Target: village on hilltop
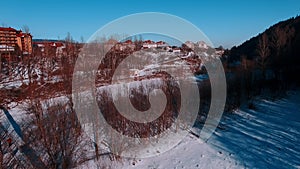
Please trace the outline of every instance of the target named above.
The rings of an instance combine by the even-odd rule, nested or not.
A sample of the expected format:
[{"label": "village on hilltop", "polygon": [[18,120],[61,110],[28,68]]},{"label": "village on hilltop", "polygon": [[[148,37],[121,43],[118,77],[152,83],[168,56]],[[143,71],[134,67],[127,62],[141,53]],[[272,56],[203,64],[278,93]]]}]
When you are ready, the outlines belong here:
[{"label": "village on hilltop", "polygon": [[[80,50],[85,44],[72,41],[64,40],[33,39],[31,33],[20,30],[10,27],[0,27],[0,53],[1,59],[9,61],[16,61],[22,57],[31,56],[54,56],[59,57],[68,55],[67,50],[73,49],[78,54]],[[137,43],[132,40],[128,40],[121,42],[114,39],[108,39],[104,45],[106,49],[121,51],[127,50],[127,49],[135,51],[142,49],[157,48],[161,49],[178,54],[183,53],[182,46],[171,46],[167,43],[163,41],[157,41],[157,42],[150,40],[140,41]],[[193,49],[195,44],[200,48],[206,50],[210,48],[204,41],[200,41],[196,43],[190,41],[185,42],[186,47]],[[215,48],[216,54],[221,56],[224,52],[224,48]],[[194,54],[192,53],[186,53],[185,57]]]}]

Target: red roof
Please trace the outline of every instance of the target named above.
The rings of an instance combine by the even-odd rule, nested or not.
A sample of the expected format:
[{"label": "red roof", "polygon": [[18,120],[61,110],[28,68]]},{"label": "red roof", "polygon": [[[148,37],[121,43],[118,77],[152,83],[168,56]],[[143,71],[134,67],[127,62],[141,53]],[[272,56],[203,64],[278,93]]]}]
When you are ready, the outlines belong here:
[{"label": "red roof", "polygon": [[45,41],[43,42],[33,42],[33,44],[41,44],[54,47],[61,47],[65,45],[61,42],[53,42]]},{"label": "red roof", "polygon": [[31,37],[33,36],[29,33],[23,33],[24,36],[31,36]]},{"label": "red roof", "polygon": [[130,44],[134,43],[130,40],[126,40],[124,43]]},{"label": "red roof", "polygon": [[17,31],[13,28],[9,27],[8,28],[4,27],[0,27],[0,30],[3,31]]},{"label": "red roof", "polygon": [[29,33],[18,32],[16,36],[18,37],[22,37],[31,36],[33,36]]},{"label": "red roof", "polygon": [[22,33],[19,33],[15,36],[20,37],[24,36],[23,35]]},{"label": "red roof", "polygon": [[155,42],[150,40],[146,40],[145,42],[144,40],[144,43],[149,44],[154,44]]},{"label": "red roof", "polygon": [[158,41],[158,42],[155,43],[157,44],[164,44],[166,43],[162,41]]},{"label": "red roof", "polygon": [[65,45],[61,42],[55,42],[55,46],[57,47],[61,47]]}]

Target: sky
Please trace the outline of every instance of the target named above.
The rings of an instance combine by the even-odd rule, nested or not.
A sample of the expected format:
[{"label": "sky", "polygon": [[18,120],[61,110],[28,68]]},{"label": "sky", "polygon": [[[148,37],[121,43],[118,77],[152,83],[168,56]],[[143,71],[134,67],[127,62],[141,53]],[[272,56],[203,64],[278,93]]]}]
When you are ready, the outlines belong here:
[{"label": "sky", "polygon": [[84,0],[53,0],[49,1],[19,0],[5,1],[1,2],[0,19],[0,26],[13,27],[20,30],[25,24],[29,27],[34,39],[64,39],[69,31],[74,40],[80,41],[82,36],[85,41],[101,27],[114,20],[127,15],[144,12],[160,12],[175,15],[184,19],[192,23],[205,33],[215,46],[221,45],[227,48],[238,45],[263,31],[272,25],[283,20],[300,15],[300,0],[251,0],[247,1],[239,0],[209,0],[205,1],[199,0],[164,1],[154,0],[149,1],[135,0],[92,1]]}]

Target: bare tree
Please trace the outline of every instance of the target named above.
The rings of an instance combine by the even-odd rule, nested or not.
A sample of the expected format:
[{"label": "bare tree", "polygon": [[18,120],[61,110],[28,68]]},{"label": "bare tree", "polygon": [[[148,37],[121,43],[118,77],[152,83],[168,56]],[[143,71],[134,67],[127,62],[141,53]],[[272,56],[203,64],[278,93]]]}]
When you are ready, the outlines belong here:
[{"label": "bare tree", "polygon": [[82,35],[80,38],[80,41],[82,44],[85,43],[84,37]]},{"label": "bare tree", "polygon": [[65,46],[66,44],[65,48],[66,52],[66,57],[70,59],[73,59],[74,57],[74,41],[70,33],[71,32],[68,32],[66,37],[65,40]]},{"label": "bare tree", "polygon": [[278,55],[281,48],[286,42],[287,41],[287,37],[285,33],[280,27],[276,27],[273,34],[272,39],[272,44],[275,49],[276,49],[277,55]]},{"label": "bare tree", "polygon": [[25,33],[29,33],[30,31],[29,27],[27,25],[23,25],[22,28],[22,29]]},{"label": "bare tree", "polygon": [[[70,105],[56,104],[52,105],[48,102],[49,103],[44,103],[44,106],[38,101],[33,101],[27,111],[33,118],[31,128],[28,128],[25,136],[26,140],[29,144],[40,152],[45,164],[51,168],[72,168],[77,166],[90,159],[88,157],[87,147],[90,143],[88,139],[84,140],[80,124],[75,113]],[[45,106],[47,109],[41,108]]]},{"label": "bare tree", "polygon": [[266,67],[268,63],[268,56],[270,55],[269,42],[268,37],[266,33],[264,33],[259,40],[257,50],[259,56],[258,61],[258,63],[261,69],[262,69],[263,77],[264,81],[266,78]]}]

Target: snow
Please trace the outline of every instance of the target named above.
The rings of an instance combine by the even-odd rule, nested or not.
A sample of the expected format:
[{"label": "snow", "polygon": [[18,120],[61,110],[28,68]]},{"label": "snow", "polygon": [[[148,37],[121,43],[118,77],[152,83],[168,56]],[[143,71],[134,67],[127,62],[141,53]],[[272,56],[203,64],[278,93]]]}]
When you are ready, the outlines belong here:
[{"label": "snow", "polygon": [[117,98],[118,96],[123,97],[128,97],[128,91],[130,91],[132,89],[138,89],[141,87],[142,87],[144,94],[148,94],[154,88],[161,88],[159,87],[163,86],[163,81],[159,78],[152,78],[154,79],[149,79],[141,81],[133,81],[128,83],[124,83],[118,84],[118,83],[110,85],[99,87],[97,89],[97,93],[101,93],[106,92],[111,93],[113,94],[113,98]]},{"label": "snow", "polygon": [[[9,112],[12,116],[16,122],[20,123],[24,121],[27,117],[27,115],[25,111],[27,103],[26,102],[25,100],[23,103],[13,102],[9,103],[6,108],[7,108]],[[4,116],[3,115],[0,119],[1,120],[2,120],[6,121],[6,117]]]},{"label": "snow", "polygon": [[[0,89],[5,88],[5,89],[18,88],[23,84],[29,84],[28,68],[29,70],[28,65],[24,65],[21,63],[19,63],[11,67],[6,66],[2,68],[6,73],[2,73],[0,76]],[[49,74],[48,73],[57,71],[59,68],[57,63],[53,64],[51,59],[40,59],[39,62],[33,65],[33,64],[30,65],[32,80],[40,81],[42,77],[44,81],[48,83],[54,83],[62,81],[62,78],[59,76],[49,76]],[[42,72],[41,65],[44,65],[44,69]],[[50,71],[45,71],[45,70],[49,70]]]},{"label": "snow", "polygon": [[[245,106],[231,114],[225,114],[221,122],[219,127],[211,138],[205,143],[201,143],[201,140],[192,135],[188,135],[181,143],[171,150],[158,156],[142,159],[124,159],[121,163],[113,161],[112,164],[113,168],[124,168],[128,169],[133,168],[155,168],[159,169],[170,168],[186,168],[190,169],[195,168],[300,168],[300,148],[296,145],[300,145],[300,114],[299,110],[300,104],[300,91],[289,91],[285,97],[275,101],[270,101],[270,99],[261,98],[257,98],[254,104],[257,110],[250,110]],[[91,162],[88,167],[92,167]]]},{"label": "snow", "polygon": [[[206,143],[200,143],[198,138],[194,137],[193,135],[189,135],[179,144],[173,149],[167,152],[157,156],[149,158],[139,159],[122,159],[122,162],[114,161],[110,164],[113,168],[124,169],[175,169],[180,168],[184,169],[211,168],[240,168],[242,167],[240,163],[233,158],[235,157],[231,154],[219,151],[213,148],[210,144]],[[91,163],[86,164],[80,167],[87,168],[96,168],[94,163],[90,162]]]},{"label": "snow", "polygon": [[[256,109],[250,109],[245,105],[232,113],[224,114],[219,127],[208,141],[204,143],[193,135],[191,133],[186,137],[175,147],[171,150],[154,157],[141,159],[129,159],[123,158],[120,162],[116,161],[110,162],[108,158],[104,158],[106,164],[114,167],[112,168],[156,168],[160,169],[169,168],[184,168],[188,169],[197,168],[294,168],[300,168],[300,146],[300,127],[300,90],[288,91],[286,96],[280,99],[276,100],[264,97],[256,98],[253,104]],[[165,66],[176,67],[176,64],[183,64],[177,56],[166,53],[159,54],[169,56],[168,61],[156,54],[150,55],[152,57],[143,57],[158,61],[140,69],[134,71],[140,70],[139,75],[148,73],[157,68],[159,63],[160,67]],[[14,102],[7,105],[10,115],[19,123],[26,122],[27,115],[24,110],[27,106],[26,101],[19,103]],[[126,84],[129,89],[142,87],[145,93],[149,92],[151,86],[158,88],[164,84],[160,79],[151,79],[147,80],[131,82]],[[0,88],[19,87],[23,82],[27,84],[27,70],[24,69],[25,73],[22,81],[20,75],[14,79],[5,78],[1,81]],[[128,94],[119,86],[123,84],[114,84],[97,88],[97,92],[101,93],[105,91],[115,94],[120,94],[125,97]],[[65,96],[62,96],[47,100],[41,104],[52,104],[65,102],[69,99]],[[0,120],[5,127],[8,127],[8,132],[13,130],[5,116],[2,116]],[[97,164],[92,160],[79,168],[96,168]],[[200,82],[208,79],[208,75],[199,75],[194,78]],[[49,82],[55,82],[60,81],[59,76],[54,76]],[[82,91],[82,95],[88,96],[90,93]],[[38,75],[42,73],[36,68],[34,70]],[[15,70],[13,74],[18,75],[20,70]],[[193,131],[199,131],[195,127]]]},{"label": "snow", "polygon": [[[255,108],[250,109],[245,105],[232,113],[224,114],[219,127],[208,141],[203,143],[191,133],[186,137],[176,146],[170,150],[157,156],[141,159],[130,159],[124,158],[120,161],[110,161],[108,157],[102,159],[102,162],[114,168],[124,168],[128,169],[143,168],[149,169],[154,168],[160,169],[169,168],[184,168],[188,169],[199,168],[289,168],[300,168],[300,147],[296,145],[300,145],[300,113],[299,109],[300,105],[300,90],[288,91],[285,97],[275,100],[264,97],[256,98],[253,103]],[[14,103],[9,104],[9,111],[14,118],[19,122],[24,119],[24,112],[23,108],[26,107],[26,103]],[[92,160],[78,168],[96,168],[99,164]],[[65,101],[66,97],[58,97],[49,101],[52,103]],[[99,91],[109,88],[113,89],[116,86],[111,86],[98,88]],[[135,81],[130,86],[139,85]],[[156,83],[160,83],[153,79],[151,82]],[[2,122],[6,123],[6,119],[2,119]],[[198,128],[194,128],[193,131],[196,132]]]},{"label": "snow", "polygon": [[236,154],[238,160],[244,163],[245,168],[266,168],[267,165],[270,168],[299,168],[300,164],[300,148],[296,145],[300,145],[300,113],[299,109],[300,105],[300,91],[292,91],[287,93],[287,96],[281,99],[274,101],[270,101],[270,99],[260,99],[255,101],[254,104],[255,110],[251,110],[246,107],[244,107],[230,115],[224,117],[222,122],[225,127],[225,131],[217,131],[210,141],[213,145],[231,153]]},{"label": "snow", "polygon": [[206,143],[200,143],[199,139],[193,136],[194,135],[189,135],[178,145],[173,149],[161,155],[149,158],[143,159],[132,159],[125,162],[123,166],[118,166],[118,168],[144,168],[150,169],[181,168],[185,169],[202,168],[241,168],[241,165],[233,158],[231,154],[219,151],[215,149],[210,144]]}]

